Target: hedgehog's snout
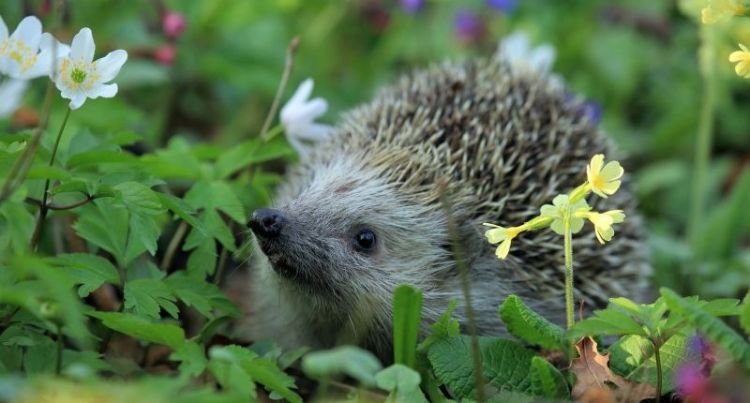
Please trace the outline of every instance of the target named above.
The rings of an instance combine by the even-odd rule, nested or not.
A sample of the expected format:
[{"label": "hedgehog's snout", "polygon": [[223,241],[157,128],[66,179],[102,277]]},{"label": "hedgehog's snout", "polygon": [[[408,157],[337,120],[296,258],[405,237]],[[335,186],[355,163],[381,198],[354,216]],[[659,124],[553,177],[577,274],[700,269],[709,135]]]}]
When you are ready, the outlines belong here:
[{"label": "hedgehog's snout", "polygon": [[263,238],[275,238],[280,235],[286,220],[282,212],[279,210],[267,208],[262,208],[254,211],[248,224],[249,226],[256,236]]}]

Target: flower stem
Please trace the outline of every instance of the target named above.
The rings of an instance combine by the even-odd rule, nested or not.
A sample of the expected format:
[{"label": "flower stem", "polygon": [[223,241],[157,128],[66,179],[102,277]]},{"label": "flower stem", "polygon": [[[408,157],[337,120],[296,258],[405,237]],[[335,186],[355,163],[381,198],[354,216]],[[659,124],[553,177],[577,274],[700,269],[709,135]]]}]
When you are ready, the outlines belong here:
[{"label": "flower stem", "polygon": [[[42,197],[42,202],[40,207],[39,214],[30,243],[30,248],[33,252],[36,248],[40,239],[44,221],[49,210],[47,203],[48,199],[48,193],[51,180],[46,179]],[[54,144],[49,162],[49,167],[53,166],[54,162],[64,130],[71,112],[71,108],[66,108],[66,113],[58,133]]]},{"label": "flower stem", "polygon": [[0,205],[11,196],[19,185],[23,182],[30,167],[43,134],[47,125],[50,113],[53,96],[54,84],[50,79],[43,104],[42,120],[36,128],[30,140],[23,153],[13,165],[0,191]]},{"label": "flower stem", "polygon": [[660,402],[662,391],[662,376],[663,378],[662,370],[662,366],[660,356],[659,345],[656,341],[652,341],[654,348],[654,355],[656,366],[657,385],[656,386],[656,395],[655,399],[656,403]]},{"label": "flower stem", "polygon": [[169,243],[165,254],[160,266],[161,270],[168,272],[175,254],[185,235],[188,229],[188,225],[186,221],[181,221]]},{"label": "flower stem", "polygon": [[716,99],[715,48],[713,44],[713,30],[711,26],[704,24],[701,28],[702,45],[699,51],[700,69],[703,81],[704,90],[703,103],[701,109],[699,124],[695,147],[694,162],[694,168],[690,215],[688,223],[688,237],[693,242],[701,223],[701,218],[705,209],[706,184],[707,172],[709,167]]},{"label": "flower stem", "polygon": [[574,315],[573,276],[572,249],[572,234],[570,220],[570,212],[564,218],[564,245],[565,267],[565,298],[566,310],[567,328],[570,329],[575,323]]},{"label": "flower stem", "polygon": [[261,130],[261,136],[264,136],[271,126],[285,89],[294,64],[294,55],[299,45],[299,37],[294,37],[290,42],[287,48],[286,54],[285,67],[283,71],[281,80],[276,93],[270,110],[266,117],[265,121]]}]

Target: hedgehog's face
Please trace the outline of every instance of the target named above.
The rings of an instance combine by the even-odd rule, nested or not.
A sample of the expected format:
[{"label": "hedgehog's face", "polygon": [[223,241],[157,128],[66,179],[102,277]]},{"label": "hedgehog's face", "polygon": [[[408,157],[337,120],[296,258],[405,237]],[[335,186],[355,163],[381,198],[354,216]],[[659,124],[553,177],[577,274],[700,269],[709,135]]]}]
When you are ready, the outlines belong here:
[{"label": "hedgehog's face", "polygon": [[287,187],[282,189],[275,208],[255,210],[250,223],[258,244],[276,276],[302,290],[334,296],[355,292],[371,295],[375,293],[387,295],[395,285],[403,282],[430,281],[432,273],[443,268],[447,251],[440,246],[446,244],[442,218],[413,202],[375,173],[369,172],[355,161],[343,158],[337,161],[320,163],[304,168],[301,175],[292,175]]}]

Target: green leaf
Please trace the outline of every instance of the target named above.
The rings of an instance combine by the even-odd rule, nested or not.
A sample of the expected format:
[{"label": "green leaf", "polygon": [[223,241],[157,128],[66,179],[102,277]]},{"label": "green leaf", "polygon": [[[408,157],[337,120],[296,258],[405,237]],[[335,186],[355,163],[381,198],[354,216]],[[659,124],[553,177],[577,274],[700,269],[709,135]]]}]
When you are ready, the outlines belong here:
[{"label": "green leaf", "polygon": [[748,293],[744,300],[744,302],[741,308],[740,320],[740,324],[747,335],[750,337],[750,293]]},{"label": "green leaf", "polygon": [[109,200],[95,200],[94,202],[82,207],[80,217],[73,227],[80,236],[88,241],[114,255],[120,266],[127,266],[128,261],[125,258],[125,250],[128,237],[128,214],[126,209],[120,206],[116,206]]},{"label": "green leaf", "polygon": [[231,148],[220,156],[217,160],[215,166],[215,174],[217,178],[222,179],[243,168],[251,164],[258,163],[286,156],[293,155],[293,150],[284,143],[279,141],[263,142],[258,139],[252,139]]},{"label": "green leaf", "polygon": [[647,336],[643,326],[636,322],[630,315],[623,312],[616,308],[611,307],[603,310],[598,310],[594,312],[594,316],[578,322],[570,329],[570,337],[577,338],[586,335],[616,335],[633,334]]},{"label": "green leaf", "polygon": [[239,199],[228,183],[220,181],[209,182],[201,181],[194,184],[185,196],[185,201],[195,208],[215,209],[223,212],[239,224],[243,224],[247,221],[244,209]]},{"label": "green leaf", "polygon": [[166,284],[170,289],[173,294],[187,305],[193,307],[208,319],[213,317],[212,309],[217,308],[222,309],[225,314],[235,317],[241,316],[239,309],[232,303],[216,285],[207,282],[199,278],[189,276],[182,272],[176,272],[165,280]]},{"label": "green leaf", "polygon": [[23,253],[27,250],[29,242],[34,230],[35,223],[35,219],[23,203],[24,202],[9,200],[0,205],[0,257],[9,252]]},{"label": "green leaf", "polygon": [[91,254],[75,253],[69,254],[60,254],[46,260],[52,264],[59,267],[64,270],[75,280],[76,284],[80,284],[78,291],[78,295],[83,298],[87,296],[106,282],[112,284],[118,284],[120,280],[118,271],[110,261],[99,256]]},{"label": "green leaf", "polygon": [[[657,377],[653,343],[642,336],[630,335],[622,337],[608,348],[610,356],[609,366],[616,373],[631,381],[639,383],[648,383],[656,387]],[[663,379],[663,384],[662,388],[664,392],[672,390],[674,386],[671,382],[674,380],[677,367],[682,363],[686,355],[687,338],[684,334],[678,333],[669,338],[659,349],[662,367]]]},{"label": "green leaf", "polygon": [[131,154],[121,151],[99,150],[79,153],[69,158],[66,164],[68,168],[78,168],[84,166],[117,163],[132,163],[137,161],[137,158]]},{"label": "green leaf", "polygon": [[139,213],[131,212],[128,219],[129,226],[127,234],[127,242],[125,246],[124,257],[125,262],[130,262],[142,254],[143,252],[148,251],[151,255],[155,255],[158,246],[157,243],[161,230],[160,226],[156,221],[156,217]]},{"label": "green leaf", "polygon": [[509,295],[500,307],[500,315],[509,332],[520,339],[547,349],[567,350],[567,345],[565,335],[565,331],[560,327],[550,322],[526,306],[518,296],[514,295]]},{"label": "green leaf", "polygon": [[130,212],[152,215],[162,213],[162,202],[154,191],[147,186],[136,182],[124,182],[113,187],[119,193],[119,197]]},{"label": "green leaf", "polygon": [[[485,380],[495,388],[509,391],[531,393],[531,363],[534,353],[513,341],[499,338],[480,337],[479,342],[482,370]],[[428,356],[437,379],[445,385],[454,397],[476,399],[475,380],[470,336],[459,336],[436,341],[429,347]]]},{"label": "green leaf", "polygon": [[62,168],[53,166],[50,166],[46,164],[38,164],[32,166],[29,170],[26,179],[29,180],[40,179],[63,180],[68,180],[71,176],[69,172]]},{"label": "green leaf", "polygon": [[162,308],[176,319],[179,309],[175,304],[176,298],[168,286],[163,281],[155,279],[138,279],[129,281],[125,284],[124,295],[124,305],[126,309],[133,310],[136,314],[151,317],[157,319],[160,317],[160,309]]},{"label": "green leaf", "polygon": [[684,316],[690,324],[703,333],[711,340],[721,346],[733,356],[735,360],[747,369],[750,369],[750,345],[734,330],[719,319],[711,315],[704,310],[697,304],[679,296],[672,290],[665,288],[661,288],[660,293],[667,303],[671,310]]},{"label": "green leaf", "polygon": [[179,369],[181,373],[194,377],[200,376],[205,371],[208,361],[206,357],[202,346],[192,341],[189,341],[184,343],[173,352],[170,356],[171,360],[180,362]]},{"label": "green leaf", "polygon": [[[191,276],[204,278],[208,275],[214,274],[215,270],[217,258],[217,254],[216,243],[213,238],[209,238],[203,237],[203,242],[199,243],[195,249],[193,250],[188,258],[187,265],[187,271]],[[184,245],[187,246],[187,241]]]},{"label": "green leaf", "polygon": [[377,358],[371,352],[352,346],[342,346],[326,351],[319,351],[310,353],[303,357],[302,364],[303,371],[310,377],[317,379],[329,378],[338,374],[345,374],[357,380],[363,384],[369,386],[375,385],[375,374],[381,370],[382,366]]},{"label": "green leaf", "polygon": [[246,398],[248,397],[257,398],[256,387],[254,381],[241,365],[242,361],[251,361],[257,356],[253,352],[234,345],[218,347],[217,346],[210,349],[209,354],[209,361],[207,366],[209,370],[223,388]]},{"label": "green leaf", "polygon": [[531,359],[531,390],[534,395],[555,399],[568,399],[570,395],[567,382],[561,372],[547,361],[540,357],[536,356]]},{"label": "green leaf", "polygon": [[399,364],[395,364],[375,374],[377,387],[386,391],[391,392],[385,402],[427,402],[426,398],[420,389],[421,379],[419,373],[406,366]]},{"label": "green leaf", "polygon": [[422,341],[417,349],[422,350],[428,349],[430,345],[439,340],[458,336],[460,333],[460,326],[457,320],[452,319],[452,315],[457,305],[458,301],[454,299],[450,301],[446,310],[435,323],[434,322],[431,326],[432,333]]},{"label": "green leaf", "polygon": [[394,359],[395,363],[405,365],[414,369],[416,361],[416,349],[421,321],[422,293],[409,285],[399,285],[394,292],[393,313],[393,329]]},{"label": "green leaf", "polygon": [[190,225],[200,231],[205,232],[203,226],[193,215],[195,212],[193,208],[187,203],[181,199],[170,194],[155,192],[163,207],[168,209]]},{"label": "green leaf", "polygon": [[719,205],[711,209],[711,212],[699,230],[696,231],[695,254],[700,261],[714,260],[731,257],[737,248],[746,229],[746,224],[750,219],[750,211],[747,207],[750,203],[750,169],[746,169],[737,182],[733,187],[730,195]]},{"label": "green leaf", "polygon": [[113,330],[127,335],[137,339],[159,344],[165,345],[175,350],[179,349],[185,343],[185,338],[183,329],[177,326],[169,324],[153,322],[145,318],[128,313],[110,312],[90,312],[87,314],[101,320],[103,325]]}]

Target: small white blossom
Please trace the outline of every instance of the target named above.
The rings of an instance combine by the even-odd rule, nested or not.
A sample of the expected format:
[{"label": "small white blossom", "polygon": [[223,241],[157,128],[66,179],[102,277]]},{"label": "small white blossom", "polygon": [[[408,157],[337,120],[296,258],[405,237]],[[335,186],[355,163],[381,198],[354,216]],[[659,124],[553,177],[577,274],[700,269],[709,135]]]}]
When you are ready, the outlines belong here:
[{"label": "small white blossom", "polygon": [[326,140],[331,134],[333,130],[331,126],[324,124],[317,123],[314,121],[326,112],[328,107],[327,103],[324,99],[320,98],[309,99],[313,89],[314,84],[313,80],[309,78],[302,82],[293,95],[281,110],[280,116],[288,141],[296,150],[301,158],[306,158],[309,153],[309,146],[303,142],[303,140],[314,143]]},{"label": "small white blossom", "polygon": [[0,72],[16,79],[30,79],[50,74],[54,52],[59,56],[65,55],[68,50],[66,46],[60,45],[55,48],[56,40],[48,33],[42,33],[42,25],[38,18],[29,15],[21,21],[14,32],[9,36],[8,28],[0,16]]},{"label": "small white blossom", "polygon": [[69,55],[59,58],[57,62],[57,72],[56,77],[52,77],[63,98],[70,99],[70,108],[74,110],[79,108],[88,97],[93,99],[100,97],[110,98],[115,96],[118,90],[117,84],[108,83],[114,79],[127,59],[127,52],[123,50],[116,50],[111,52],[104,57],[94,61],[95,45],[91,30],[83,27],[74,37],[71,46]]},{"label": "small white blossom", "polygon": [[20,107],[23,96],[28,86],[28,81],[26,80],[8,79],[0,85],[0,118],[5,118],[11,115]]},{"label": "small white blossom", "polygon": [[555,60],[555,50],[553,46],[545,43],[533,48],[528,37],[522,31],[516,31],[502,40],[499,46],[498,53],[502,59],[508,61],[513,69],[517,71],[531,71],[543,74],[549,73]]}]

